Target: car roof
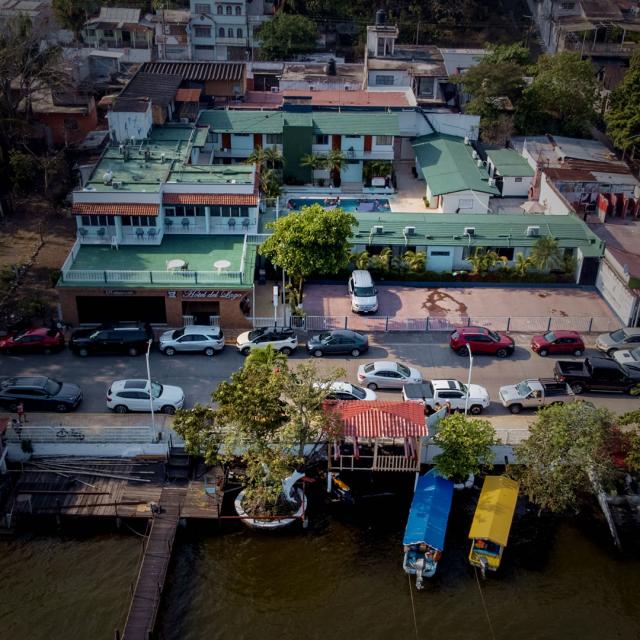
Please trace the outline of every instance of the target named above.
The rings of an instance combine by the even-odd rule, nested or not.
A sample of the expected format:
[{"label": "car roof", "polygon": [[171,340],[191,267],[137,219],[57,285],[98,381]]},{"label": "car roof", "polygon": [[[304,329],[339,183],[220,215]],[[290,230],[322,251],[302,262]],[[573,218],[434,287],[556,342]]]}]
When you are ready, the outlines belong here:
[{"label": "car roof", "polygon": [[57,331],[48,327],[36,327],[34,328],[30,328],[23,331],[19,332],[19,335],[47,335],[51,331]]},{"label": "car roof", "polygon": [[483,327],[471,325],[472,326],[461,327],[458,331],[458,332],[462,332],[463,334],[470,333],[488,333],[488,329]]},{"label": "car roof", "polygon": [[18,376],[14,377],[4,378],[2,381],[2,386],[13,386],[36,387],[43,387],[49,379],[43,376]]},{"label": "car roof", "polygon": [[216,326],[208,325],[190,325],[183,327],[185,334],[198,334],[205,333],[218,334],[220,331],[220,327]]},{"label": "car roof", "polygon": [[443,389],[451,389],[451,390],[455,389],[459,389],[459,384],[456,380],[450,379],[440,379],[436,380],[431,380],[430,382],[433,387],[434,388],[439,390]]},{"label": "car roof", "polygon": [[372,363],[375,371],[384,370],[398,370],[398,363],[395,361],[386,360],[388,361],[376,361]]},{"label": "car roof", "polygon": [[353,386],[351,383],[339,381],[335,381],[330,383],[329,387],[331,391],[344,391],[348,392],[352,390]]},{"label": "car roof", "polygon": [[145,389],[148,383],[147,379],[127,379],[125,380],[117,380],[112,382],[111,387],[113,389],[125,389],[129,390],[136,389]]},{"label": "car roof", "polygon": [[579,332],[571,330],[549,330],[557,337],[575,337],[580,338],[580,336]]}]

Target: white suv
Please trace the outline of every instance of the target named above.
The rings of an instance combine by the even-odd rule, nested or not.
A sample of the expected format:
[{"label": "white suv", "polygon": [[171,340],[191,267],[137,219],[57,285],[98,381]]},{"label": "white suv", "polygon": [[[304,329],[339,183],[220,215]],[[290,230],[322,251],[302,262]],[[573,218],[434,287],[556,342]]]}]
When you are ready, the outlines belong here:
[{"label": "white suv", "polygon": [[248,355],[253,349],[260,348],[264,348],[270,345],[277,351],[287,355],[297,348],[298,341],[293,329],[286,327],[264,327],[240,334],[237,339],[237,347],[239,352],[244,355]]},{"label": "white suv", "polygon": [[[144,379],[115,380],[108,388],[106,401],[107,407],[117,413],[125,413],[133,411],[151,412],[151,400],[149,392],[149,381]],[[183,391],[180,387],[160,384],[156,381],[151,381],[151,394],[153,398],[153,411],[169,414],[174,414],[176,410],[183,407],[185,398]]]},{"label": "white suv", "polygon": [[162,334],[159,339],[159,350],[166,355],[171,356],[178,352],[203,353],[208,356],[213,356],[215,352],[220,351],[224,348],[224,339],[222,331],[219,327],[203,325],[190,325],[179,329],[167,331]]}]

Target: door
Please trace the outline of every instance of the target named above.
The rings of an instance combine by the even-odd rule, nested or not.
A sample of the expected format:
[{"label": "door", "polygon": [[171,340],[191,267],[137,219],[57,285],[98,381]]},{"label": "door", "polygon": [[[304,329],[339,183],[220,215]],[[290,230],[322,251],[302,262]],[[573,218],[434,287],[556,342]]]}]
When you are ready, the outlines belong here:
[{"label": "door", "polygon": [[472,336],[468,336],[467,340],[470,342],[471,348],[473,354],[482,354],[493,353],[494,347],[494,343],[489,336],[481,335],[476,335]]},{"label": "door", "polygon": [[259,133],[254,133],[253,140],[254,148],[261,147],[263,147],[263,134]]},{"label": "door", "polygon": [[332,134],[332,149],[335,150],[340,150],[341,148],[341,135],[334,134],[333,136]]},{"label": "door", "polygon": [[460,391],[451,390],[453,391],[444,391],[438,394],[441,403],[448,401],[453,409],[464,409],[465,405],[465,398],[463,393]]},{"label": "door", "polygon": [[371,152],[372,148],[372,136],[370,135],[365,135],[364,140],[364,152]]},{"label": "door", "polygon": [[24,353],[32,353],[40,350],[42,346],[43,337],[36,335],[27,335],[18,340],[15,341],[13,348],[17,351]]},{"label": "door", "polygon": [[341,180],[344,182],[362,182],[362,162],[359,160],[348,160],[343,166],[341,170]]},{"label": "door", "polygon": [[196,340],[200,340],[203,336],[198,336],[189,334],[191,335],[184,335],[177,340],[178,351],[191,352],[199,349],[200,345],[196,343]]},{"label": "door", "polygon": [[231,134],[229,133],[222,133],[221,139],[222,149],[225,150],[230,150],[231,148]]},{"label": "door", "polygon": [[131,411],[137,411],[150,412],[150,403],[149,396],[148,392],[144,391],[133,391],[129,392],[126,392],[129,398],[127,402],[128,406]]}]

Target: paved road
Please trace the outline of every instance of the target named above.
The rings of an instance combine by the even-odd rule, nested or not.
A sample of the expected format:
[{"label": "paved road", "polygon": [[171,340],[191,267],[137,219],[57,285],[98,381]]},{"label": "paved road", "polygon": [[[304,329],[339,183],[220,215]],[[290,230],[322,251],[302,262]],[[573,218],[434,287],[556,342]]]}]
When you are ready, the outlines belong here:
[{"label": "paved road", "polygon": [[[84,400],[78,411],[88,413],[106,412],[105,395],[112,380],[124,378],[146,378],[145,357],[122,357],[100,356],[85,358],[76,357],[68,351],[53,355],[9,356],[0,357],[0,376],[15,375],[47,375],[62,380],[79,384],[84,392]],[[313,360],[321,371],[326,372],[339,367],[346,371],[346,380],[357,383],[357,368],[363,361],[383,359],[398,359],[421,370],[425,378],[456,378],[466,382],[468,373],[468,359],[457,356],[449,349],[446,334],[380,334],[370,338],[371,346],[369,353],[359,358],[327,357]],[[169,357],[153,352],[150,360],[152,377],[166,384],[177,384],[185,390],[187,408],[197,402],[206,403],[210,401],[210,395],[220,382],[242,365],[244,358],[231,346],[227,346],[223,353],[212,358],[201,355],[182,355]],[[528,350],[529,336],[515,334],[517,349],[511,358],[500,360],[490,356],[477,356],[474,360],[472,382],[486,386],[492,398],[496,398],[499,386],[516,382],[527,377],[546,377],[552,374],[554,358],[541,358]],[[599,406],[608,406],[617,413],[640,407],[640,399],[617,394],[588,394],[584,396]],[[486,413],[493,415],[508,415],[508,411],[495,401]],[[291,357],[292,365],[308,357],[302,347]],[[401,397],[397,391],[379,391],[380,399],[393,399]]]}]

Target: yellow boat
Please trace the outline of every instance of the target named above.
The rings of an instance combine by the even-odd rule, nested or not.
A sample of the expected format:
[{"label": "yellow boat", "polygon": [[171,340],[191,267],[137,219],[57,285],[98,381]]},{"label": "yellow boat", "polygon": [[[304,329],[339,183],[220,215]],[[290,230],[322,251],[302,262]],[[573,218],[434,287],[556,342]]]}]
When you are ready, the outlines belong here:
[{"label": "yellow boat", "polygon": [[506,548],[519,490],[519,483],[504,476],[486,476],[484,482],[468,537],[472,540],[469,558],[471,564],[480,568],[483,572],[487,569],[495,571],[499,568],[504,548]]}]

